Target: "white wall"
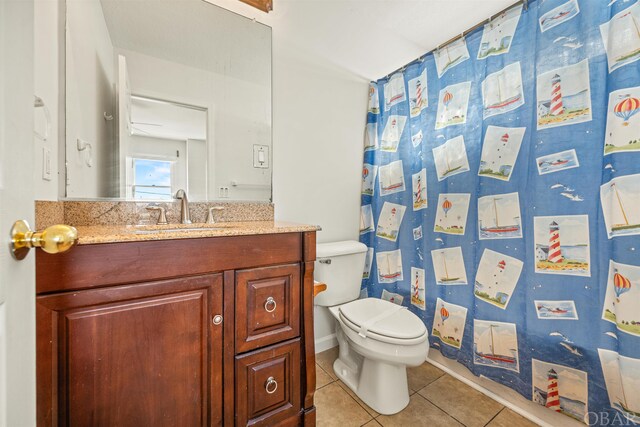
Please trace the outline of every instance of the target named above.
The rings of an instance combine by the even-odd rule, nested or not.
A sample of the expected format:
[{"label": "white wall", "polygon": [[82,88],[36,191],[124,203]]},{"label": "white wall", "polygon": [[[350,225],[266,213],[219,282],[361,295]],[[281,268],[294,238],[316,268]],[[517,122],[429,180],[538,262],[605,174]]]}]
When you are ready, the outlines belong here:
[{"label": "white wall", "polygon": [[[61,69],[64,70],[60,54],[63,46],[62,42],[63,33],[61,29],[64,22],[62,4],[54,0],[36,0],[34,4],[34,23],[36,30],[34,36],[34,94],[42,98],[50,114],[50,123],[49,136],[46,142],[34,137],[35,151],[35,197],[39,200],[58,200],[58,159],[59,133],[61,129],[59,110]],[[51,159],[51,180],[42,179],[43,148],[49,149]],[[44,109],[40,108],[34,111],[34,127],[39,133],[44,134],[46,126]]]},{"label": "white wall", "polygon": [[[209,199],[218,198],[217,188],[221,186],[229,187],[229,198],[235,200],[268,200],[270,196],[270,184],[271,169],[253,169],[253,144],[265,144],[270,140],[271,124],[271,108],[269,104],[271,89],[246,81],[179,64],[128,50],[116,49],[116,53],[125,55],[133,94],[208,108],[208,134],[210,142],[208,151],[209,177]],[[236,181],[242,184],[259,184],[265,187],[231,187],[231,181]]]},{"label": "white wall", "polygon": [[[68,197],[114,197],[117,187],[113,185],[117,172],[114,168],[114,157],[116,148],[115,121],[105,121],[104,113],[115,115],[115,82],[114,51],[106,25],[99,0],[67,1],[66,68],[66,156],[68,180],[67,193]],[[92,145],[92,167],[86,163],[88,151],[77,151],[76,141],[79,137]]]}]

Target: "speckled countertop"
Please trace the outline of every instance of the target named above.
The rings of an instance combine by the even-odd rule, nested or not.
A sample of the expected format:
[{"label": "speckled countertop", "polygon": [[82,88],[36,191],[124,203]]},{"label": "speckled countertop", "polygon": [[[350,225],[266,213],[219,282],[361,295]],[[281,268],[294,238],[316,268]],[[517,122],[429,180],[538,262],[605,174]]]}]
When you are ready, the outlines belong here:
[{"label": "speckled countertop", "polygon": [[179,224],[157,225],[111,225],[77,226],[80,245],[138,241],[167,240],[196,238],[251,235],[315,231],[321,230],[320,226],[274,221],[248,221],[244,222],[227,222],[212,224]]}]

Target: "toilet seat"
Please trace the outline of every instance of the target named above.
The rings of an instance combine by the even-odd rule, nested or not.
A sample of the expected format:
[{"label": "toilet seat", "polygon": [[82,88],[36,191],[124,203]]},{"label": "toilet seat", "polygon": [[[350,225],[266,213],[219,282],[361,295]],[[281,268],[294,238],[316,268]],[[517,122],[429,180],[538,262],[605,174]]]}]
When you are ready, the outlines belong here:
[{"label": "toilet seat", "polygon": [[411,345],[421,343],[427,339],[427,330],[424,324],[417,316],[406,309],[388,301],[375,298],[367,298],[350,302],[339,307],[340,318],[345,325],[362,336],[386,343],[406,345]]}]

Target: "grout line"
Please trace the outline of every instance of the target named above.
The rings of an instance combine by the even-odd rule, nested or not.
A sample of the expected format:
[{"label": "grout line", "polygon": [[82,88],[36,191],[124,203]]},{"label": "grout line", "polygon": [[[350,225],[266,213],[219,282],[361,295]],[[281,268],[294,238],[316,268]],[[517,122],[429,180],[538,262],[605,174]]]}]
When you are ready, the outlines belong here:
[{"label": "grout line", "polygon": [[[367,410],[368,409],[356,399],[343,387],[340,384],[344,384],[344,386],[348,388],[348,386],[341,381],[340,380],[336,380],[336,382],[341,382],[337,385],[344,390],[351,399],[355,401],[372,419],[374,419],[378,416],[375,417]],[[377,415],[379,416],[380,414]]]},{"label": "grout line", "polygon": [[418,395],[433,405],[444,413],[448,416],[456,421],[462,425],[466,427],[465,423],[458,419],[450,413],[442,408],[432,401],[426,397],[419,393],[417,393]]},{"label": "grout line", "polygon": [[487,427],[499,414],[503,412],[506,408],[504,405],[503,408],[494,415],[484,426],[485,427]]}]

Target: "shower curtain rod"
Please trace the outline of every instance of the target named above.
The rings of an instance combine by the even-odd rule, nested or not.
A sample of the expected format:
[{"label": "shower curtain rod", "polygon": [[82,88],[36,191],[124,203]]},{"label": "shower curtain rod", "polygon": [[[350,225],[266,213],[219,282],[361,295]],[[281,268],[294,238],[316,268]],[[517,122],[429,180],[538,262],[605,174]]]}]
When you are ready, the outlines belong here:
[{"label": "shower curtain rod", "polygon": [[498,12],[487,19],[462,32],[461,34],[454,37],[439,45],[435,48],[431,50],[417,58],[404,65],[389,73],[384,77],[388,79],[392,75],[400,71],[404,71],[408,65],[409,65],[422,60],[429,54],[439,50],[439,49],[448,45],[459,39],[463,39],[466,35],[485,25],[489,23],[494,19],[510,9],[514,7],[522,4],[527,11],[529,0],[520,0],[516,2]]}]

